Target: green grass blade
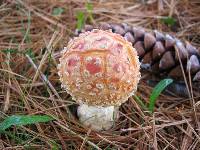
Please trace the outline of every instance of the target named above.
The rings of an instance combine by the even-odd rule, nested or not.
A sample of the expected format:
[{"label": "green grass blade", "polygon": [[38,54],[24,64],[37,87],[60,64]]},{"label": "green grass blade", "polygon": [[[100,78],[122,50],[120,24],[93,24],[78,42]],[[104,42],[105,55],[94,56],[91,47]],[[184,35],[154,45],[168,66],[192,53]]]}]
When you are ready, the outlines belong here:
[{"label": "green grass blade", "polygon": [[89,19],[91,23],[94,22],[93,15],[92,16],[93,7],[92,3],[87,2],[86,4],[86,8],[89,16]]},{"label": "green grass blade", "polygon": [[88,12],[92,12],[93,8],[93,7],[92,3],[87,2],[86,4],[86,8]]},{"label": "green grass blade", "polygon": [[164,17],[166,18],[162,18],[161,21],[162,22],[167,25],[170,26],[174,26],[176,22],[175,18],[169,17]]},{"label": "green grass blade", "polygon": [[155,103],[158,97],[161,93],[167,86],[173,82],[173,80],[171,79],[164,79],[160,81],[155,87],[152,92],[150,96],[150,101],[149,106],[148,108],[150,112],[153,112],[155,105]]},{"label": "green grass blade", "polygon": [[1,123],[0,124],[0,131],[3,131],[7,129],[13,125],[20,126],[20,125],[24,125],[33,124],[41,122],[48,122],[54,120],[52,117],[45,115],[14,115],[9,117],[8,117]]},{"label": "green grass blade", "polygon": [[140,98],[141,97],[136,96],[138,95],[133,95],[133,96],[135,100],[144,110],[148,110],[146,106]]},{"label": "green grass blade", "polygon": [[85,20],[85,16],[83,12],[79,11],[81,12],[78,12],[76,16],[77,20],[77,29],[80,30],[81,30],[84,25]]}]

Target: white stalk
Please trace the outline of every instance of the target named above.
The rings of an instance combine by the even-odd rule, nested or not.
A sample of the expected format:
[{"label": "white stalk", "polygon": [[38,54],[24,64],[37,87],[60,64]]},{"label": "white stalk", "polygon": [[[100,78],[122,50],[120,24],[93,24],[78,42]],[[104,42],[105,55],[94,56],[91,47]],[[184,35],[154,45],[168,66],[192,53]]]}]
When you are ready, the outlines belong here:
[{"label": "white stalk", "polygon": [[86,126],[91,128],[92,129],[97,131],[106,130],[110,129],[114,124],[115,121],[118,117],[118,107],[112,106],[105,107],[99,106],[89,106],[85,104],[80,104],[80,106],[78,108],[77,112],[80,122]]}]

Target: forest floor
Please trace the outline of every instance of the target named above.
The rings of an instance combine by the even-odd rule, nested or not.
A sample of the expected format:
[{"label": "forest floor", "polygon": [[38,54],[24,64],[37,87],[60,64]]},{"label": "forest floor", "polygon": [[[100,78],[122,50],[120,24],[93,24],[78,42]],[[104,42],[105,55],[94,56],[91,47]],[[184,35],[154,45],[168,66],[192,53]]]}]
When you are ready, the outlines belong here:
[{"label": "forest floor", "polygon": [[[97,24],[101,22],[122,23],[126,23],[130,25],[143,27],[151,30],[156,29],[163,32],[172,34],[181,39],[189,41],[198,48],[200,47],[200,0],[96,0],[89,2],[78,0],[62,0],[58,1],[54,0],[4,0],[0,2],[0,108],[0,123],[9,116],[16,115],[47,115],[53,117],[54,121],[21,126],[13,126],[0,133],[0,149],[51,149],[55,150],[60,149],[104,149],[108,150],[127,149],[135,149],[139,150],[154,149],[162,150],[167,149],[196,150],[200,149],[200,108],[199,98],[172,96],[161,94],[156,103],[154,113],[150,113],[132,98],[121,106],[120,111],[120,117],[113,128],[107,131],[97,132],[91,130],[80,123],[76,117],[70,115],[69,110],[75,103],[66,92],[65,90],[61,89],[57,69],[58,60],[60,56],[59,53],[68,42],[70,38],[74,36],[74,32],[77,27],[81,27],[84,23]],[[153,88],[142,79],[139,84],[136,94],[145,104],[149,104],[149,97]]]}]

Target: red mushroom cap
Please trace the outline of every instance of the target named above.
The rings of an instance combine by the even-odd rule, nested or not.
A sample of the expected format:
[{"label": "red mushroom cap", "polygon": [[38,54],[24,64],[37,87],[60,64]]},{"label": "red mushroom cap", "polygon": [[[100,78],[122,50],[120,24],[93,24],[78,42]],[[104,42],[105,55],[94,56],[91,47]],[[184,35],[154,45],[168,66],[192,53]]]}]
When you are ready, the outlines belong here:
[{"label": "red mushroom cap", "polygon": [[116,105],[120,105],[128,99],[136,91],[137,87],[140,77],[140,65],[136,50],[132,46],[130,42],[126,41],[123,37],[118,34],[113,33],[109,31],[95,29],[90,32],[86,32],[81,34],[69,42],[67,47],[62,51],[62,56],[60,59],[60,63],[58,66],[59,74],[62,85],[72,97],[75,100],[79,103],[85,103],[89,105],[107,106]]}]

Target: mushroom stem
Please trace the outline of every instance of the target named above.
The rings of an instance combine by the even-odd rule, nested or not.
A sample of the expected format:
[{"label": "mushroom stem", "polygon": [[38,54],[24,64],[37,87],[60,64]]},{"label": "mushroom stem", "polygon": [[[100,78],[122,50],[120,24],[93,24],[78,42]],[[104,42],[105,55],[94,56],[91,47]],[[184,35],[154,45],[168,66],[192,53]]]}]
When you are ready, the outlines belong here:
[{"label": "mushroom stem", "polygon": [[97,131],[106,130],[110,129],[114,124],[115,121],[118,117],[118,108],[120,107],[112,106],[103,107],[101,106],[89,106],[85,104],[80,104],[80,106],[78,108],[77,112],[80,122],[86,126],[90,127],[92,129]]}]

